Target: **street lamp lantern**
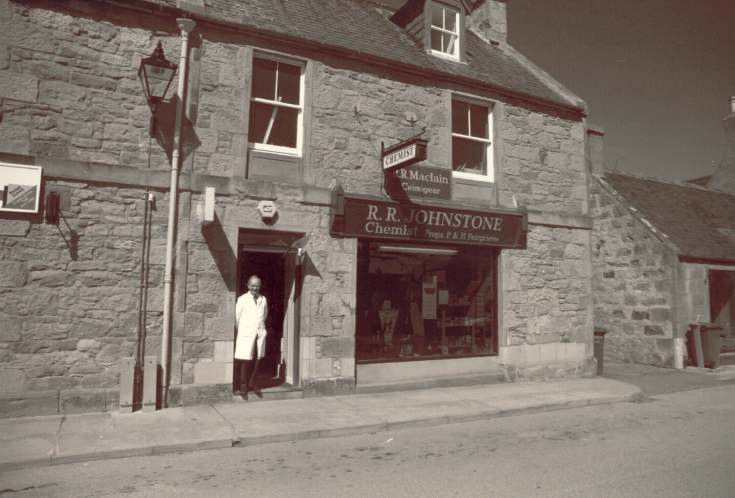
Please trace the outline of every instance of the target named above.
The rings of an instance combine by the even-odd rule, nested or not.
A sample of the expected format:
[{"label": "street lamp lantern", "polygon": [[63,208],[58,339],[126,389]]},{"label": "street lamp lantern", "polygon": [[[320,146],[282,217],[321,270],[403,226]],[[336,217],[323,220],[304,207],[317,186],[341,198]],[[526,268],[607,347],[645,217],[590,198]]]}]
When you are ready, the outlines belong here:
[{"label": "street lamp lantern", "polygon": [[151,55],[142,59],[139,66],[138,75],[152,113],[152,121],[158,106],[164,99],[173,79],[178,66],[165,58],[160,40]]}]

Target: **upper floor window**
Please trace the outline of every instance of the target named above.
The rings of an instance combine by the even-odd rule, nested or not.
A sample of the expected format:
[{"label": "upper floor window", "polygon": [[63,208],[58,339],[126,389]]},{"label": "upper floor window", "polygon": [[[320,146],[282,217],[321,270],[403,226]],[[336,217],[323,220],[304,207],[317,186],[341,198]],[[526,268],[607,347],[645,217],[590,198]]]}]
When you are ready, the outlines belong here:
[{"label": "upper floor window", "polygon": [[291,154],[301,153],[303,101],[303,65],[290,61],[286,61],[274,56],[257,54],[253,58],[252,83],[249,123],[249,141],[254,149]]},{"label": "upper floor window", "polygon": [[432,2],[431,11],[431,52],[455,58],[459,59],[459,46],[460,12],[456,10],[437,2]]},{"label": "upper floor window", "polygon": [[492,109],[490,105],[454,98],[452,102],[452,165],[455,177],[492,181],[494,177],[494,172],[492,146],[492,132],[493,128]]}]

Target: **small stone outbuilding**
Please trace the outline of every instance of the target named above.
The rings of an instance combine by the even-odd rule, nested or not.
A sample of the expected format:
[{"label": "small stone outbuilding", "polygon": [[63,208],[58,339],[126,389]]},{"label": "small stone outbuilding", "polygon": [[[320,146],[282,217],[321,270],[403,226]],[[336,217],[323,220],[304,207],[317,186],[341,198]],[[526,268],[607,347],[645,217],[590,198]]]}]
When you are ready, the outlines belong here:
[{"label": "small stone outbuilding", "polygon": [[672,183],[620,174],[608,173],[599,179],[593,196],[595,227],[593,234],[595,317],[595,326],[607,330],[605,341],[606,357],[614,360],[674,367],[675,340],[684,338],[689,323],[718,323],[727,328],[726,333],[732,337],[733,287],[735,267],[735,195],[710,190],[696,185]]},{"label": "small stone outbuilding", "polygon": [[674,356],[685,353],[686,332],[691,324],[713,324],[717,333],[722,335],[722,361],[732,363],[735,350],[735,190],[728,191],[729,181],[735,171],[735,100],[731,99],[730,113],[723,121],[728,146],[725,160],[713,177],[690,182],[678,183],[603,171],[602,160],[601,133],[593,133],[590,150],[595,181],[592,188],[593,237],[594,311],[595,328],[605,329],[605,357],[615,360],[671,367],[685,365]]}]

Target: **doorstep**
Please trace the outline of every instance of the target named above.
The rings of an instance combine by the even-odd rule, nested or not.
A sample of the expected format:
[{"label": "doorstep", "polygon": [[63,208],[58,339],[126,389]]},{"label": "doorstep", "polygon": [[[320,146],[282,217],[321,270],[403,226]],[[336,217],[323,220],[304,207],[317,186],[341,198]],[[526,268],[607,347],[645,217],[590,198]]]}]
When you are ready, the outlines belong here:
[{"label": "doorstep", "polygon": [[[247,402],[258,401],[268,401],[294,399],[299,399],[304,397],[303,388],[285,384],[275,387],[265,388],[261,390],[262,397],[258,397],[253,391],[249,392]],[[246,402],[240,395],[232,394],[232,402]]]}]

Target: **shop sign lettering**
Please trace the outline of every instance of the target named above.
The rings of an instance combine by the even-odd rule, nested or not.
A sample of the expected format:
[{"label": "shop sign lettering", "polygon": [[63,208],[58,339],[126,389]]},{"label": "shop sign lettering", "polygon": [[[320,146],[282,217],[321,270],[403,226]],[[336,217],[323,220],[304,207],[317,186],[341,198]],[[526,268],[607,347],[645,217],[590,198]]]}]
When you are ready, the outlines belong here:
[{"label": "shop sign lettering", "polygon": [[394,199],[407,198],[428,198],[451,199],[451,170],[443,168],[429,167],[415,165],[386,172],[385,182],[386,193]]},{"label": "shop sign lettering", "polygon": [[395,168],[407,166],[426,159],[426,149],[427,141],[418,137],[414,137],[405,141],[382,150],[381,157],[383,168],[385,171]]},{"label": "shop sign lettering", "polygon": [[416,158],[416,144],[412,144],[408,146],[391,153],[387,155],[383,158],[383,165],[384,169],[388,169],[394,167],[410,160]]},{"label": "shop sign lettering", "polygon": [[504,247],[525,248],[526,241],[525,232],[526,221],[524,213],[487,212],[411,204],[389,203],[362,198],[344,197],[342,207],[343,215],[335,217],[332,232],[344,235],[361,237],[456,244],[485,245]]}]

